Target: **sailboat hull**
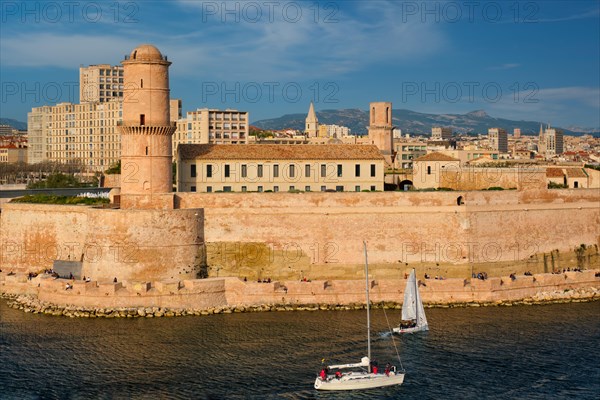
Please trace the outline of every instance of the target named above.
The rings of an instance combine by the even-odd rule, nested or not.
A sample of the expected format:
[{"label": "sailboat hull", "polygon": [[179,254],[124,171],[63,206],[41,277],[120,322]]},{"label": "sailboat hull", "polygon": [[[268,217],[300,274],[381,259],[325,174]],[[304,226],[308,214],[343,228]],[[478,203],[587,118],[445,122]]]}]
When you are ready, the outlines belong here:
[{"label": "sailboat hull", "polygon": [[413,333],[423,331],[427,331],[429,330],[427,325],[423,326],[417,326],[409,328],[402,328],[396,327],[398,328],[393,328],[393,332],[396,333],[400,334],[409,333]]},{"label": "sailboat hull", "polygon": [[405,374],[401,373],[390,373],[389,375],[368,373],[364,372],[351,372],[344,375],[340,379],[330,376],[325,382],[319,377],[316,378],[314,386],[317,390],[335,391],[356,390],[360,390],[377,388],[389,386],[400,385],[403,383]]}]

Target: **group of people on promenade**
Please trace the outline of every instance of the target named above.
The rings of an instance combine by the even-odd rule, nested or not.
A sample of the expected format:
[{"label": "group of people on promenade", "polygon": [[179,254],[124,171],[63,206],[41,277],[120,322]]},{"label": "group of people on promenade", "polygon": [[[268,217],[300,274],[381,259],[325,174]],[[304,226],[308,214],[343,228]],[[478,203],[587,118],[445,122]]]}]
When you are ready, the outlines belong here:
[{"label": "group of people on promenade", "polygon": [[474,273],[472,274],[472,278],[475,279],[486,280],[488,279],[488,275],[487,272],[480,272],[476,274]]}]

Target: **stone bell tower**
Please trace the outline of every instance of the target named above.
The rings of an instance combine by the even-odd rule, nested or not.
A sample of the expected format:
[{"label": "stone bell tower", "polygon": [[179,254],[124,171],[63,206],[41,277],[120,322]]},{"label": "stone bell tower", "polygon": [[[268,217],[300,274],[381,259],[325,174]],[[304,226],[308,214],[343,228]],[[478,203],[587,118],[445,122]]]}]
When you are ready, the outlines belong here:
[{"label": "stone bell tower", "polygon": [[371,102],[369,109],[370,121],[368,131],[369,143],[377,146],[386,160],[387,163],[391,164],[391,160],[393,153],[393,135],[392,114],[392,102]]},{"label": "stone bell tower", "polygon": [[168,68],[171,64],[154,45],[142,44],[135,49],[122,62],[124,68],[123,117],[119,127],[121,135],[121,208],[173,209],[172,179],[172,136],[176,129],[175,125],[170,122],[170,96]]}]

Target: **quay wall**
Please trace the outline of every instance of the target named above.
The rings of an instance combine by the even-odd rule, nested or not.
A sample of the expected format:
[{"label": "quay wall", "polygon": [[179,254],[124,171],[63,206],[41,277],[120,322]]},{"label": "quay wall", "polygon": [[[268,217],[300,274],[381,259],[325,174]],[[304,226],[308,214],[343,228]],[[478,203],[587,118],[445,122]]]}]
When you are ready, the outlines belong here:
[{"label": "quay wall", "polygon": [[[148,282],[106,283],[74,281],[52,278],[48,275],[41,275],[29,281],[24,275],[7,276],[3,273],[0,277],[0,292],[6,294],[28,294],[42,301],[56,305],[92,308],[145,307],[158,307],[174,309],[201,310],[219,307],[257,306],[270,304],[289,305],[323,304],[338,305],[365,304],[364,279],[301,282],[297,281],[280,281],[268,283],[246,282],[236,278],[211,278],[199,280]],[[590,289],[593,297],[600,292],[599,269],[555,274],[539,274],[531,276],[517,276],[515,280],[505,276],[485,280],[469,279],[420,280],[420,293],[425,304],[442,305],[466,303],[491,303],[505,301],[517,301],[531,299],[552,300],[551,293]],[[381,280],[374,277],[370,282],[371,302],[402,303],[406,279],[392,280]],[[65,290],[66,283],[73,285],[73,289]]]}]

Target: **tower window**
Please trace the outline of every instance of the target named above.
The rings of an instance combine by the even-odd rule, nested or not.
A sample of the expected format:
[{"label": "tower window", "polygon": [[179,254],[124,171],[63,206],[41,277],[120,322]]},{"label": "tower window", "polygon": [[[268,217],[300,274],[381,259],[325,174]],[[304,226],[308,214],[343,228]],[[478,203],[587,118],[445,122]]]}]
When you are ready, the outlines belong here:
[{"label": "tower window", "polygon": [[143,126],[145,125],[145,114],[140,114],[140,125]]},{"label": "tower window", "polygon": [[148,155],[149,154],[148,147],[149,146],[146,146],[145,151],[146,155]]},{"label": "tower window", "polygon": [[143,79],[141,79],[140,82],[140,88],[143,88]]}]

